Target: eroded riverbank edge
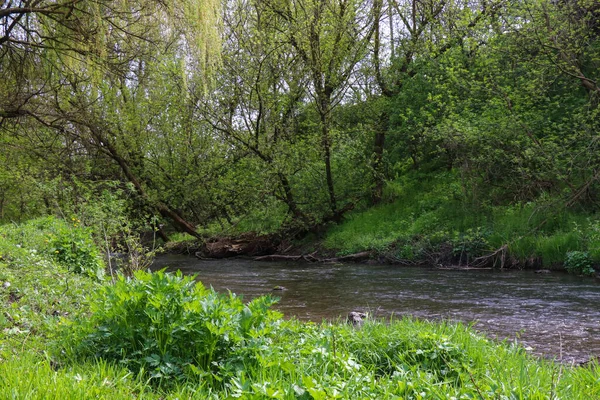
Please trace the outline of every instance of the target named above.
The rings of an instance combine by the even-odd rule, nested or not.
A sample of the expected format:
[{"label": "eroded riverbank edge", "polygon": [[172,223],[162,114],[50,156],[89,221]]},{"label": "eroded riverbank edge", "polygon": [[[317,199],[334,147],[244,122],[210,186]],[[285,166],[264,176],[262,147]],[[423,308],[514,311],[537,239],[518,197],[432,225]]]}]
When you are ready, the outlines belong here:
[{"label": "eroded riverbank edge", "polygon": [[[181,254],[193,256],[199,259],[216,259],[241,258],[258,261],[299,261],[315,263],[332,263],[339,262],[348,263],[387,264],[405,266],[433,266],[440,269],[478,270],[485,269],[508,269],[533,270],[540,274],[553,272],[568,273],[563,263],[545,265],[540,257],[519,258],[509,253],[507,245],[483,253],[475,257],[447,243],[427,249],[419,249],[420,256],[408,258],[398,257],[398,250],[395,243],[385,249],[364,249],[351,253],[337,251],[326,247],[319,240],[307,241],[300,243],[280,238],[274,235],[257,235],[252,232],[235,236],[222,236],[212,237],[201,240],[196,239],[170,242],[166,243],[163,250],[165,254]],[[593,276],[600,280],[600,269],[596,268]]]}]

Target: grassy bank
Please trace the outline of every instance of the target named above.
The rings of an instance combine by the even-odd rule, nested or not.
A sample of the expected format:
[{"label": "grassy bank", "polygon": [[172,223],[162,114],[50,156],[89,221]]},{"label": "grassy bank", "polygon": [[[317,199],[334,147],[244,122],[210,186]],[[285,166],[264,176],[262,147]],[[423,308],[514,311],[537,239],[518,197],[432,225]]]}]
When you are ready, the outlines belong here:
[{"label": "grassy bank", "polygon": [[[595,364],[573,367],[531,357],[516,344],[493,342],[463,325],[415,320],[366,321],[362,327],[354,327],[343,322],[317,324],[286,320],[269,308],[273,300],[267,297],[247,303],[232,294],[218,294],[189,278],[161,273],[137,272],[134,279],[118,278],[116,283],[90,272],[101,260],[92,248],[86,246],[89,232],[73,223],[45,219],[18,226],[0,227],[0,301],[3,309],[0,319],[0,398],[31,399],[137,398],[152,399],[212,398],[275,399],[438,399],[463,398],[550,399],[557,398],[580,399],[600,398],[600,372]],[[69,242],[65,248],[92,263],[74,268],[55,245]]]},{"label": "grassy bank", "polygon": [[[565,208],[560,198],[541,197],[537,202],[480,206],[481,201],[468,201],[475,194],[466,192],[458,177],[451,173],[422,175],[416,173],[407,175],[388,186],[387,203],[348,215],[346,221],[328,230],[322,243],[323,248],[343,254],[349,254],[367,250],[371,250],[392,260],[403,262],[421,262],[464,265],[475,262],[496,265],[559,269],[568,267],[581,274],[583,267],[589,273],[591,267],[600,263],[600,221],[596,215],[586,210]],[[477,260],[492,253],[496,255]]]}]

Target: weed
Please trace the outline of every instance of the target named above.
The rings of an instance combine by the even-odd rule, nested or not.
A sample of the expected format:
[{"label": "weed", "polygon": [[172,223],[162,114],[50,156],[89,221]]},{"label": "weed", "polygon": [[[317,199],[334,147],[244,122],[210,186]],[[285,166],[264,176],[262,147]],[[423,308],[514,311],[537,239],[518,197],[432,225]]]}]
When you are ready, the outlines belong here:
[{"label": "weed", "polygon": [[136,271],[132,280],[121,276],[113,285],[105,286],[94,295],[91,302],[91,316],[77,320],[69,325],[64,335],[74,339],[64,350],[75,358],[93,357],[119,363],[136,373],[145,373],[156,385],[174,379],[181,380],[201,377],[215,385],[222,380],[221,370],[234,361],[234,354],[272,321],[275,314],[267,309],[275,300],[269,297],[261,297],[245,305],[236,295],[221,295],[188,277],[160,272],[152,273]]},{"label": "weed", "polygon": [[570,273],[580,275],[585,275],[589,276],[594,274],[596,272],[592,266],[592,262],[587,252],[576,251],[572,251],[567,253],[565,259],[565,269]]}]

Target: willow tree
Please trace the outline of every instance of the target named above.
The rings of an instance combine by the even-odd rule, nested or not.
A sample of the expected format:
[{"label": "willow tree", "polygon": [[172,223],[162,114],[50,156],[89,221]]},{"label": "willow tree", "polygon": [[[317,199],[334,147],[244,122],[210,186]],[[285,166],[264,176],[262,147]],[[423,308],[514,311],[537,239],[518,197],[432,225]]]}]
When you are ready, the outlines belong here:
[{"label": "willow tree", "polygon": [[[116,99],[106,92],[118,93],[117,103],[122,105],[128,92],[137,86],[142,93],[150,87],[151,82],[141,80],[148,63],[153,62],[167,48],[178,60],[179,74],[183,79],[193,71],[196,76],[207,77],[218,62],[219,48],[219,3],[213,0],[187,1],[177,8],[172,2],[137,0],[64,0],[60,1],[40,0],[6,1],[0,10],[0,80],[6,83],[0,90],[0,133],[10,135],[26,144],[32,152],[52,138],[59,144],[77,143],[77,156],[92,159],[99,152],[105,154],[118,169],[121,177],[133,184],[144,203],[172,221],[178,229],[196,235],[195,226],[187,221],[162,198],[162,193],[149,189],[147,176],[137,174],[141,169],[131,150],[126,148],[127,138],[140,132],[127,132],[123,123],[111,127],[104,118],[107,102]],[[115,110],[125,121],[127,109]]]},{"label": "willow tree", "polygon": [[[239,171],[239,177],[229,190],[237,193],[236,197],[245,197],[240,192],[252,193],[257,204],[267,204],[273,208],[273,198],[276,203],[282,202],[287,209],[284,218],[291,217],[286,225],[296,227],[310,224],[306,211],[301,208],[293,182],[294,176],[307,167],[307,160],[302,166],[300,160],[307,155],[295,144],[300,136],[298,129],[298,116],[306,100],[309,80],[296,54],[291,47],[285,44],[287,37],[260,2],[248,1],[228,2],[224,15],[222,67],[217,75],[215,89],[207,96],[197,95],[199,117],[209,123],[219,137],[228,143],[237,160],[245,158],[246,165],[258,164],[259,177],[245,179],[243,171]],[[235,165],[231,165],[231,170],[235,171]]]}]

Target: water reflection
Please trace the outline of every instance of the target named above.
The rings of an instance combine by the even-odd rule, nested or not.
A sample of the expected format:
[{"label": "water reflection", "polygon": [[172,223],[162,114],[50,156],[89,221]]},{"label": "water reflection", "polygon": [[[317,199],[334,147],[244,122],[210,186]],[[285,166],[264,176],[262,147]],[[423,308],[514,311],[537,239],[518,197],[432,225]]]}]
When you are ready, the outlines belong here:
[{"label": "water reflection", "polygon": [[[447,319],[473,323],[477,329],[497,338],[516,338],[537,354],[560,358],[564,361],[585,361],[591,356],[600,356],[600,285],[599,280],[559,274],[535,274],[529,271],[465,271],[412,268],[385,265],[375,266],[358,264],[340,265],[258,262],[235,259],[214,261],[203,261],[183,256],[164,256],[156,261],[155,268],[169,266],[172,271],[178,269],[187,274],[196,274],[203,283],[221,291],[229,290],[248,299],[265,294],[275,294],[281,298],[277,308],[286,315],[305,320],[318,321],[343,317],[350,311],[367,311],[378,317],[388,317],[392,315],[411,315],[431,319]],[[280,285],[287,290],[272,290]]]}]

